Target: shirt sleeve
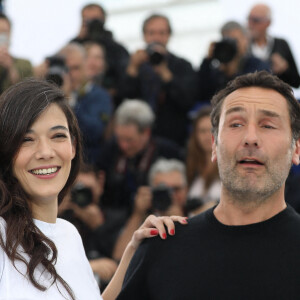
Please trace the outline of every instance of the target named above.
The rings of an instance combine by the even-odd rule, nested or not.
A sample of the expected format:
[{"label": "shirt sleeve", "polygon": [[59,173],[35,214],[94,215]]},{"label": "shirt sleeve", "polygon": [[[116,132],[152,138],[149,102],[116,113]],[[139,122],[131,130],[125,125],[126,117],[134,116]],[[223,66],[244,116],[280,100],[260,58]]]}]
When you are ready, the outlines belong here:
[{"label": "shirt sleeve", "polygon": [[127,270],[123,284],[122,290],[116,300],[124,300],[128,299],[135,300],[141,299],[145,300],[150,299],[148,290],[147,281],[146,275],[148,270],[148,266],[149,256],[147,255],[148,251],[148,241],[145,241],[138,249],[133,257]]}]

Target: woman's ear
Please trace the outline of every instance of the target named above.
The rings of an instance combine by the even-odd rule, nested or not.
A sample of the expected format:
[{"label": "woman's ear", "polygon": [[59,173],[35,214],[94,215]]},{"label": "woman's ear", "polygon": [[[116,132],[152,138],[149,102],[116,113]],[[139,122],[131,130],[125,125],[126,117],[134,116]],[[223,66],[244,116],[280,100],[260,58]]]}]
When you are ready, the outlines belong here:
[{"label": "woman's ear", "polygon": [[76,154],[76,146],[77,144],[75,138],[72,142],[72,158],[73,160]]}]

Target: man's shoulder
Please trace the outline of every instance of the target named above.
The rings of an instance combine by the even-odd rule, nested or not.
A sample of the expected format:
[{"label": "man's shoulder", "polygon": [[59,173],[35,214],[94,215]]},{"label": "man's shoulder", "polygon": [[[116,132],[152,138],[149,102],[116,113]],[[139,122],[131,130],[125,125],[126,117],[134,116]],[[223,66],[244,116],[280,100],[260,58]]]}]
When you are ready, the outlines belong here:
[{"label": "man's shoulder", "polygon": [[184,58],[176,55],[172,53],[168,52],[169,60],[170,63],[174,63],[180,65],[192,68],[192,66],[190,62]]},{"label": "man's shoulder", "polygon": [[86,95],[103,99],[103,98],[108,99],[110,100],[110,96],[108,92],[103,88],[95,84],[92,84],[89,90],[86,94]]},{"label": "man's shoulder", "polygon": [[196,236],[200,243],[201,239],[205,239],[206,236],[211,232],[212,226],[211,222],[209,220],[214,208],[208,210],[188,219],[188,225],[183,225],[179,223],[175,223],[175,236],[170,236],[168,235],[166,240],[163,240],[159,237],[154,238],[150,239],[146,239],[142,244],[144,249],[148,251],[153,251],[153,249],[155,254],[158,248],[159,249],[163,250],[164,248],[167,249],[175,247],[173,246],[180,247],[184,245],[189,244],[189,241],[195,240]]}]

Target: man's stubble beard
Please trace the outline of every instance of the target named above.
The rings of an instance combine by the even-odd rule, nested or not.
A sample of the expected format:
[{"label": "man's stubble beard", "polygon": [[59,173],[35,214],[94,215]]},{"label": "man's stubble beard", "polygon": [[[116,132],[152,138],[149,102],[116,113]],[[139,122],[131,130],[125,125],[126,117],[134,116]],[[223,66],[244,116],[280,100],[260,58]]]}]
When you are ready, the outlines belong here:
[{"label": "man's stubble beard", "polygon": [[[218,159],[218,163],[220,178],[223,185],[233,202],[243,205],[251,205],[256,206],[265,202],[283,186],[289,173],[292,157],[292,146],[288,149],[288,153],[283,157],[279,157],[273,164],[269,159],[262,155],[257,155],[257,150],[249,149],[244,149],[230,160],[224,149],[219,150],[218,158],[221,157],[226,158],[222,160]],[[260,170],[251,172],[244,174],[238,171],[238,157],[247,157],[245,156],[252,157],[263,158],[264,164],[262,168],[266,169],[262,172]],[[259,172],[259,175],[255,174]]]}]

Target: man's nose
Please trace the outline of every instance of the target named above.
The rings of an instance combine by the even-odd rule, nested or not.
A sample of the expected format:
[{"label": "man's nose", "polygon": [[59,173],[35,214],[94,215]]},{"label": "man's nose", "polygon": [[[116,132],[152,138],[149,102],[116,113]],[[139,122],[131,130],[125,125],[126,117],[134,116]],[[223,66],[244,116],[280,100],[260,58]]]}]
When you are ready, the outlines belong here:
[{"label": "man's nose", "polygon": [[39,159],[49,159],[53,157],[54,157],[55,153],[50,141],[44,141],[42,140],[38,142],[36,152],[36,158]]},{"label": "man's nose", "polygon": [[256,125],[253,124],[249,124],[246,129],[244,140],[244,146],[252,146],[259,147],[260,145],[260,143],[257,129]]}]

